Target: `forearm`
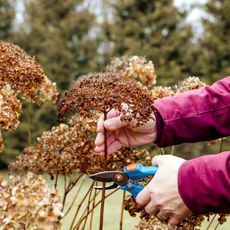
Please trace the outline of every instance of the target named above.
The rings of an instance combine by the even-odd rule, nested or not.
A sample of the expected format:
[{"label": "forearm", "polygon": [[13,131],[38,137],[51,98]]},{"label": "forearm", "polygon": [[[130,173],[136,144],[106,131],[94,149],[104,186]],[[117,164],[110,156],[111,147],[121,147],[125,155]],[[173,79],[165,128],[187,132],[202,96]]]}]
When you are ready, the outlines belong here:
[{"label": "forearm", "polygon": [[161,147],[168,146],[185,142],[194,142],[210,140],[230,135],[230,124],[229,120],[230,116],[230,76],[217,82],[211,86],[207,86],[197,90],[193,90],[173,97],[168,97],[156,100],[155,105],[157,112],[157,122],[158,130],[156,143]]},{"label": "forearm", "polygon": [[219,213],[230,213],[230,152],[225,152],[215,155],[210,155],[197,158],[183,163],[179,170],[178,177],[178,187],[180,195],[184,202],[191,211],[195,213],[206,213],[210,212]]}]

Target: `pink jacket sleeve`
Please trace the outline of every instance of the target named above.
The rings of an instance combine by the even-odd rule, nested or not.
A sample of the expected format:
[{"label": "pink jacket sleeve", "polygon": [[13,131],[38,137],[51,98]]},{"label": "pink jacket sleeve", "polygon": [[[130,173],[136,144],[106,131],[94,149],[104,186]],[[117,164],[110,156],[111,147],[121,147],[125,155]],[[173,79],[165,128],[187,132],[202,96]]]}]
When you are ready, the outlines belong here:
[{"label": "pink jacket sleeve", "polygon": [[225,152],[215,155],[209,155],[196,158],[192,160],[187,161],[183,163],[179,170],[178,177],[178,187],[181,197],[186,205],[192,212],[197,213],[206,213],[210,212],[217,213],[230,213],[230,152]]},{"label": "pink jacket sleeve", "polygon": [[155,101],[155,106],[158,112],[157,115],[157,135],[156,144],[161,147],[163,147],[188,142],[194,142],[210,140],[230,135],[230,76],[215,83],[211,86],[207,86],[197,90],[193,90],[176,96],[163,98]]},{"label": "pink jacket sleeve", "polygon": [[[174,97],[167,97],[156,101],[155,106],[157,109],[156,115],[157,127],[157,135],[156,144],[162,147],[187,142],[195,142],[214,139],[230,135],[230,77],[226,77],[210,86],[205,87],[178,95]],[[218,212],[223,213],[230,213],[230,152],[226,152],[216,155],[200,157],[186,162],[181,166],[178,174],[179,192],[184,202],[190,210],[196,213]]]}]

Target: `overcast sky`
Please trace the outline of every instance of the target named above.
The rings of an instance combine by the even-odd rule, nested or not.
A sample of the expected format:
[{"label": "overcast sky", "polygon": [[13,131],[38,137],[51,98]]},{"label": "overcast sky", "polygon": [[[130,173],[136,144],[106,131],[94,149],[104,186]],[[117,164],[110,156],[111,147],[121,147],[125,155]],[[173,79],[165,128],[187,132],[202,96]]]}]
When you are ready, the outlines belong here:
[{"label": "overcast sky", "polygon": [[[199,29],[201,28],[200,22],[199,22],[201,17],[205,15],[203,11],[202,10],[195,7],[189,14],[188,19],[187,17],[187,22],[192,23],[194,27],[200,31]],[[174,4],[179,8],[183,8],[190,9],[190,7],[194,4],[202,4],[208,1],[206,0],[174,0]],[[23,13],[24,9],[23,2],[22,0],[18,0],[17,3],[17,7],[16,22],[19,23],[23,22]],[[93,1],[94,8],[97,12],[95,13],[100,13],[100,9],[97,9],[96,9],[95,5],[99,5],[97,4],[101,2],[106,0],[97,1],[99,0],[90,0],[92,4]],[[98,7],[100,8],[100,6]]]}]

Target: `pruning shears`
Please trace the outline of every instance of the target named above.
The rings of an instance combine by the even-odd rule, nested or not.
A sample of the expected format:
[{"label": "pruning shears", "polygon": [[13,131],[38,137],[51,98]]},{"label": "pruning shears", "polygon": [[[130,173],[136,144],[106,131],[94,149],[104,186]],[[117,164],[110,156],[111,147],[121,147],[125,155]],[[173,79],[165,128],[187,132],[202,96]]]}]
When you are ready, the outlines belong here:
[{"label": "pruning shears", "polygon": [[[97,173],[90,176],[90,178],[96,181],[103,182],[113,182],[113,184],[105,187],[106,190],[111,189],[113,189],[119,186],[121,190],[123,190],[127,191],[131,193],[133,197],[136,197],[140,191],[142,191],[144,187],[144,185],[138,182],[138,179],[142,179],[147,177],[149,176],[153,176],[157,172],[158,166],[144,166],[140,164],[137,164],[133,163],[135,164],[130,164],[124,167],[123,170],[107,171]],[[102,189],[102,187],[95,186],[94,188],[97,189]]]}]

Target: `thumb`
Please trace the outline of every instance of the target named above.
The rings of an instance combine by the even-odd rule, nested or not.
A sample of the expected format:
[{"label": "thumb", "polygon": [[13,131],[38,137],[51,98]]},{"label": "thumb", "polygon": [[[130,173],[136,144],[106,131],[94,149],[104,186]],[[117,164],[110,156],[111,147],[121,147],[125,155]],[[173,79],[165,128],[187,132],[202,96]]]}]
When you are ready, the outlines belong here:
[{"label": "thumb", "polygon": [[137,195],[136,200],[137,204],[140,204],[138,205],[143,206],[150,202],[151,198],[150,196],[150,192],[148,186],[147,186]]},{"label": "thumb", "polygon": [[109,130],[114,131],[123,127],[126,126],[126,123],[121,121],[121,116],[117,116],[117,117],[112,118],[105,121],[104,122],[104,127]]},{"label": "thumb", "polygon": [[158,155],[160,156],[156,156],[152,158],[152,165],[159,165],[162,160],[164,157],[165,156]]}]

